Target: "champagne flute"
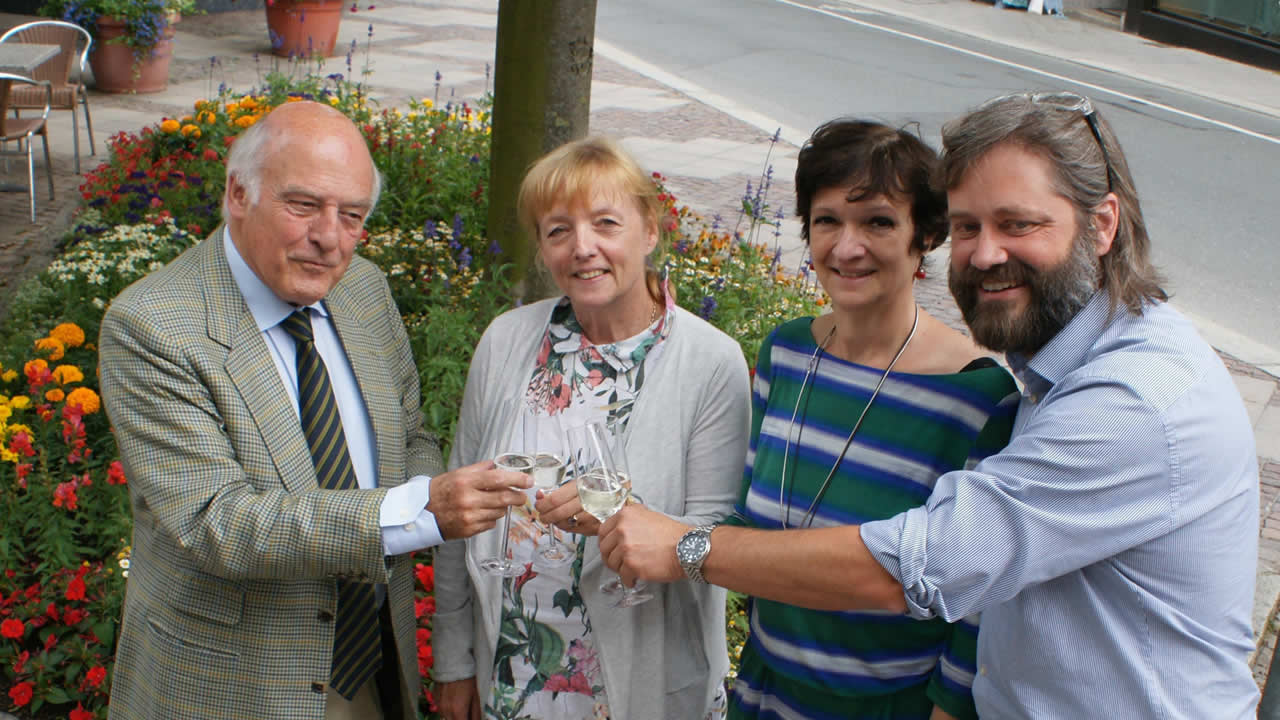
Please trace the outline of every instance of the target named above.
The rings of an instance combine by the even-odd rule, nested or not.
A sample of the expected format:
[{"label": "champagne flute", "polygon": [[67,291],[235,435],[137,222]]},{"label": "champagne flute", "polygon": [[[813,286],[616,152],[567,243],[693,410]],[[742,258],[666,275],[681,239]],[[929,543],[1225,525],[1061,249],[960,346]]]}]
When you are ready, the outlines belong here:
[{"label": "champagne flute", "polygon": [[[616,575],[606,580],[600,586],[601,592],[611,599],[612,607],[628,607],[652,599],[652,594],[647,591],[647,585],[644,580],[637,578],[633,587],[628,587],[622,582],[620,577]],[[611,434],[612,444],[611,451],[615,472],[619,477],[627,495],[624,504],[632,502],[641,502],[634,494],[624,444],[624,438],[618,434]]]},{"label": "champagne flute", "polygon": [[[552,416],[540,425],[533,477],[535,498],[538,490],[549,492],[560,486],[566,475],[568,460],[565,436],[558,417]],[[540,523],[543,528],[535,553],[535,563],[544,567],[562,567],[573,562],[576,556],[576,549],[558,539],[550,524]]]},{"label": "champagne flute", "polygon": [[[517,402],[518,407],[512,442],[509,446],[519,448],[500,454],[494,461],[496,466],[500,469],[532,475],[536,467],[535,450],[537,446],[537,415]],[[511,506],[507,506],[501,529],[501,548],[499,556],[486,558],[479,562],[480,569],[486,573],[503,577],[514,577],[524,573],[524,568],[511,560],[509,548],[510,538]]]},{"label": "champagne flute", "polygon": [[[584,427],[573,429],[573,447],[578,456],[576,464],[576,481],[579,498],[585,510],[602,523],[623,507],[629,496],[629,484],[624,476],[618,472],[610,447],[610,434],[603,423],[593,422]],[[651,599],[651,595],[640,593],[629,597],[624,595],[611,604],[617,607],[629,607]],[[604,571],[606,579],[605,584],[615,581],[621,584],[621,579],[607,567]]]}]

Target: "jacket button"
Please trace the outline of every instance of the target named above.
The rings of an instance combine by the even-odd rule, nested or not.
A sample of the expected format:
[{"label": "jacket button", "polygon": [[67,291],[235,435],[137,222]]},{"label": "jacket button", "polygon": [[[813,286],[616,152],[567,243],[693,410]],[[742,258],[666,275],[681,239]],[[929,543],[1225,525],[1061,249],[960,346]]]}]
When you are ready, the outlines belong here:
[{"label": "jacket button", "polygon": [[312,682],[311,688],[314,693],[321,694],[325,693],[325,684],[320,682]]},{"label": "jacket button", "polygon": [[334,619],[334,614],[327,610],[320,610],[317,615],[317,619],[322,622],[332,622]]}]

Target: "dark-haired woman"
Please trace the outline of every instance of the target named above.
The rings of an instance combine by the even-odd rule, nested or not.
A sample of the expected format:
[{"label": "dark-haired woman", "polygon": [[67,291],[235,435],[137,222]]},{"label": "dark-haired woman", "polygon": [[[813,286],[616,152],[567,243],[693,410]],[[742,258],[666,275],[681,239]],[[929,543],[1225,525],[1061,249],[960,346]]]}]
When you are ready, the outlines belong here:
[{"label": "dark-haired woman", "polygon": [[832,313],[782,323],[762,344],[755,369],[752,429],[743,486],[732,524],[762,529],[815,529],[805,540],[778,544],[761,557],[737,567],[713,548],[733,546],[733,528],[688,528],[639,508],[629,508],[604,527],[600,548],[625,575],[663,579],[671,574],[638,569],[661,565],[664,553],[672,553],[686,574],[751,595],[749,637],[731,695],[730,718],[840,718],[927,719],[976,717],[971,694],[977,641],[976,622],[917,621],[901,614],[842,611],[837,598],[802,583],[781,584],[769,567],[806,567],[805,572],[838,578],[841,567],[807,560],[804,542],[821,544],[830,537],[821,530],[887,518],[926,502],[937,478],[947,471],[969,467],[1008,442],[1017,392],[1011,377],[966,337],[918,308],[912,287],[925,255],[945,240],[946,198],[929,185],[938,158],[933,150],[910,133],[872,122],[838,119],[819,128],[801,150],[796,173],[797,210],[818,280],[831,298]]}]

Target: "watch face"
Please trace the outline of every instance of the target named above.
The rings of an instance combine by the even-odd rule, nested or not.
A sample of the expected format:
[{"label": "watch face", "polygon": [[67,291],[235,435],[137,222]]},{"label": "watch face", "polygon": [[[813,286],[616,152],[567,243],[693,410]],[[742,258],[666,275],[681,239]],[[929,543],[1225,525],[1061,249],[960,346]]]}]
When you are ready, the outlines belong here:
[{"label": "watch face", "polygon": [[709,538],[707,533],[690,533],[681,539],[679,546],[679,553],[681,561],[687,563],[695,562],[703,556],[709,548]]}]

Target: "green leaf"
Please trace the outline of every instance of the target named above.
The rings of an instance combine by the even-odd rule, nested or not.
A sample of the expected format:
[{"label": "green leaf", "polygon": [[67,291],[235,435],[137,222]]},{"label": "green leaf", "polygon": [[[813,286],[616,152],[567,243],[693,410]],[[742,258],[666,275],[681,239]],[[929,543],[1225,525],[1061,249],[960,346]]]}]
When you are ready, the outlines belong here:
[{"label": "green leaf", "polygon": [[58,688],[50,688],[47,692],[45,696],[48,702],[56,705],[65,704],[71,702],[71,697],[64,689]]},{"label": "green leaf", "polygon": [[564,640],[556,631],[546,624],[534,622],[531,627],[529,650],[529,658],[539,673],[549,675],[559,668],[565,648]]}]

